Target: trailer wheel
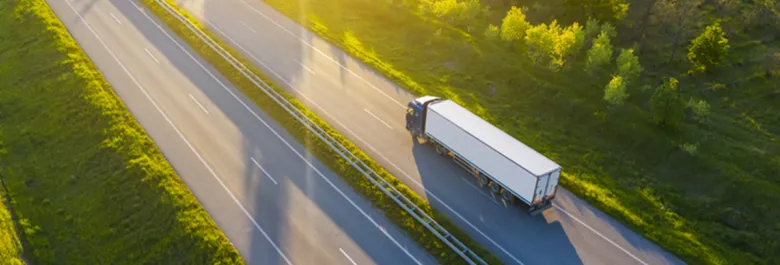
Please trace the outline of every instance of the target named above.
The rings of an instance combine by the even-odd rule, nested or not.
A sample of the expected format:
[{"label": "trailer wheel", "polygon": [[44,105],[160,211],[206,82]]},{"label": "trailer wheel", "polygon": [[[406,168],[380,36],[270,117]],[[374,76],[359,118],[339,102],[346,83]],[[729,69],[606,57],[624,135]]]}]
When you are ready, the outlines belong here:
[{"label": "trailer wheel", "polygon": [[499,194],[501,187],[498,183],[494,182],[490,182],[489,186],[492,193],[497,194]]},{"label": "trailer wheel", "polygon": [[489,178],[485,175],[480,173],[478,176],[479,183],[483,186],[485,186],[489,184],[490,182]]},{"label": "trailer wheel", "polygon": [[510,204],[514,202],[514,195],[506,189],[502,189],[501,194],[502,199],[506,202]]},{"label": "trailer wheel", "polygon": [[444,156],[447,152],[446,148],[440,144],[437,144],[436,147],[436,151],[439,155]]}]

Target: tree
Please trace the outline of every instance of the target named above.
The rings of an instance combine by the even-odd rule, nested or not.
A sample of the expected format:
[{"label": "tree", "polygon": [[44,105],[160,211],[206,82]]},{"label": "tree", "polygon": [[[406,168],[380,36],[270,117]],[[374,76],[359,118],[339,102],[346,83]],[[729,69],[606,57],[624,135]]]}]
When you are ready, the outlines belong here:
[{"label": "tree", "polygon": [[[548,57],[553,53],[554,43],[555,40],[551,31],[547,25],[543,23],[538,25],[533,26],[526,30],[524,38],[526,44],[528,48],[527,52],[529,56],[535,63],[540,64],[546,62]],[[557,28],[557,22],[554,22],[553,26]]]},{"label": "tree", "polygon": [[685,104],[677,90],[678,79],[673,78],[669,78],[655,90],[650,100],[650,106],[654,122],[662,127],[675,128],[682,117]]},{"label": "tree", "polygon": [[426,15],[431,15],[437,18],[442,19],[451,24],[462,22],[467,22],[476,18],[481,12],[485,11],[478,0],[465,0],[461,1],[457,0],[421,0],[419,6],[421,12]]},{"label": "tree", "polygon": [[624,81],[628,82],[632,81],[640,75],[643,70],[641,65],[637,56],[633,54],[634,50],[632,49],[621,49],[620,53],[616,60],[618,74],[627,80]]},{"label": "tree", "polygon": [[672,63],[676,56],[679,47],[683,40],[687,40],[692,37],[693,32],[700,20],[702,13],[698,6],[705,0],[687,0],[683,1],[675,0],[658,0],[654,8],[655,11],[652,17],[655,23],[659,24],[663,29],[662,33],[672,40],[663,40],[659,43],[666,43],[671,41],[672,45],[668,63]]},{"label": "tree", "polygon": [[531,24],[526,21],[526,17],[522,9],[517,7],[513,6],[507,13],[505,17],[503,18],[501,27],[500,34],[501,39],[508,42],[512,45],[519,40],[523,40],[528,29],[531,28]]},{"label": "tree", "polygon": [[568,58],[574,54],[581,48],[584,40],[584,33],[581,26],[576,22],[566,28],[562,28],[554,19],[549,25],[541,24],[532,27],[527,30],[524,39],[526,43],[529,57],[536,63],[541,64],[547,64],[551,70],[556,71],[563,67]]},{"label": "tree", "polygon": [[489,24],[484,33],[487,39],[493,40],[497,38],[498,38],[500,29],[496,26],[492,24]]},{"label": "tree", "polygon": [[707,101],[703,100],[696,100],[692,99],[687,103],[687,107],[691,108],[693,115],[693,119],[700,122],[706,122],[708,117],[711,112],[711,107]]},{"label": "tree", "polygon": [[616,74],[606,86],[604,90],[604,95],[603,99],[613,106],[619,105],[623,104],[629,95],[626,90],[626,85],[627,85],[622,76]]},{"label": "tree", "polygon": [[687,56],[691,63],[693,63],[695,71],[709,71],[720,63],[726,56],[730,47],[724,33],[718,22],[706,27],[703,33],[694,39],[691,43]]},{"label": "tree", "polygon": [[587,21],[586,22],[584,30],[585,39],[588,40],[595,39],[600,32],[600,28],[601,26],[598,20],[594,19],[596,18],[589,17]]},{"label": "tree", "polygon": [[610,42],[610,39],[606,31],[602,31],[594,41],[593,44],[587,53],[586,65],[585,68],[586,72],[592,73],[610,61],[612,57],[613,48]]},{"label": "tree", "polygon": [[595,18],[601,21],[608,22],[606,21],[615,22],[620,21],[624,19],[628,11],[629,5],[625,0],[567,0],[566,3],[571,8],[579,8],[584,9],[587,15]]}]

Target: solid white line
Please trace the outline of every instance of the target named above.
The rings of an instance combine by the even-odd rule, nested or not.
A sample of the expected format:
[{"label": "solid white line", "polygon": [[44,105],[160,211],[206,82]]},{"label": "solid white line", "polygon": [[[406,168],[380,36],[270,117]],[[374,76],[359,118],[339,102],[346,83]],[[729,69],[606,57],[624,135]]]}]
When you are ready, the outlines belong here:
[{"label": "solid white line", "polygon": [[160,64],[159,60],[146,48],[144,48],[144,51],[158,64]]},{"label": "solid white line", "polygon": [[209,114],[209,113],[199,101],[191,94],[189,94],[190,98],[199,106],[202,111],[203,111],[207,114]]},{"label": "solid white line", "polygon": [[573,215],[566,211],[561,207],[557,205],[554,204],[553,206],[567,215],[571,218],[580,223],[588,229],[617,248],[623,251],[623,252],[642,264],[647,265],[647,263],[646,263],[617,244],[588,225]]},{"label": "solid white line", "polygon": [[170,119],[131,73],[108,46],[70,2],[66,2],[72,10],[80,19],[89,30],[97,39],[135,84],[174,130],[212,175],[219,183],[222,187],[230,196],[235,203],[240,207],[243,212],[250,220],[256,228],[260,231],[273,247],[280,256],[285,260],[288,265],[293,265],[290,261],[249,213],[208,164]]},{"label": "solid white line", "polygon": [[113,13],[109,12],[110,16],[119,24],[121,25],[122,23]]},{"label": "solid white line", "polygon": [[370,112],[368,109],[364,108],[364,111],[382,123],[390,129],[392,130],[393,128],[387,123],[381,119],[377,116]]},{"label": "solid white line", "polygon": [[[385,93],[371,83],[339,63],[334,59],[327,55],[323,52],[281,25],[252,6],[243,0],[238,0],[268,21],[280,28],[317,52],[364,82],[403,108],[407,108],[405,105],[390,97]],[[479,233],[485,237],[495,245],[501,249],[504,253],[508,255],[514,260],[520,264],[523,264],[513,256],[504,250],[492,240],[453,210],[449,206],[445,204],[429,191],[423,187],[420,183],[413,179],[408,174],[404,173],[404,174],[415,183],[422,188],[435,199],[444,205],[446,208],[454,213]],[[639,259],[629,252],[614,243],[606,237],[602,235],[594,229],[590,228],[590,230],[612,244],[625,253],[641,263],[646,264],[646,263]],[[588,228],[590,227],[580,220],[575,218],[577,222]],[[390,163],[399,170],[403,172],[401,169],[385,158]],[[558,208],[568,215],[572,215],[559,207]],[[363,142],[368,146],[368,143],[361,140]],[[379,154],[375,149],[371,148],[372,149]],[[342,127],[347,128],[347,127],[342,125]],[[354,132],[353,135],[357,136]]]},{"label": "solid white line", "polygon": [[[298,151],[256,113],[228,87],[204,66],[155,21],[145,13],[144,14],[147,18],[186,54],[200,67],[219,84],[227,92],[268,129],[319,176],[356,209],[373,225],[379,230],[410,258],[417,264],[422,265],[422,263],[418,260],[391,235],[384,229],[370,216],[353,201],[341,190],[334,184],[302,154]],[[127,0],[135,5],[132,0]]]},{"label": "solid white line", "polygon": [[255,30],[247,24],[241,21],[242,22],[238,22],[240,23],[245,27],[254,33],[257,33],[257,31]]},{"label": "solid white line", "polygon": [[343,249],[339,248],[339,249],[344,256],[354,265],[358,265],[357,264]]},{"label": "solid white line", "polygon": [[256,161],[253,157],[250,157],[251,161],[269,178],[275,185],[278,185],[277,181]]},{"label": "solid white line", "polygon": [[367,146],[371,150],[377,154],[388,163],[400,172],[409,180],[410,180],[432,198],[439,202],[448,210],[456,215],[460,219],[498,248],[505,254],[514,260],[517,264],[524,265],[520,260],[515,257],[474,225],[464,217],[426,188],[419,182],[394,163],[357,134],[342,123],[314,101],[298,90],[269,67],[238,43],[222,31],[215,25],[206,20],[203,20],[222,35],[235,44],[240,49],[249,55],[253,59],[279,78],[286,84],[297,91],[299,95],[308,101],[328,117]]},{"label": "solid white line", "polygon": [[261,12],[254,7],[242,0],[238,0],[260,15],[264,18],[277,26],[289,34],[296,38],[304,44],[323,56],[340,67],[359,79],[372,88],[390,100],[395,103],[403,109],[406,109],[407,106],[398,101],[391,97],[374,85],[365,79],[361,76],[355,73],[350,69],[340,63],[312,45],[296,35],[292,32],[282,26],[272,19],[271,19]]},{"label": "solid white line", "polygon": [[487,194],[481,189],[470,182],[464,178],[461,177],[460,179],[473,188],[478,192],[485,197],[490,201],[499,206],[501,206],[501,204],[494,199],[494,198]]},{"label": "solid white line", "polygon": [[293,59],[293,60],[313,75],[316,73],[311,69],[296,59]]}]

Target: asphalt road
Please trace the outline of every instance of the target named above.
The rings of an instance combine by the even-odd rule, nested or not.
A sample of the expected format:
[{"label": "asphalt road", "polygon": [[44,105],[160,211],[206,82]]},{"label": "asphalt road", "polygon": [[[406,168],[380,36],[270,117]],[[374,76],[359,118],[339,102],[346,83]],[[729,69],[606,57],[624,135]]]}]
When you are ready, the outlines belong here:
[{"label": "asphalt road", "polygon": [[436,155],[431,147],[414,145],[404,125],[404,106],[413,96],[339,50],[258,0],[178,0],[179,3],[208,26],[298,97],[313,110],[417,192],[427,198],[434,207],[441,210],[508,264],[684,264],[680,260],[633,232],[564,189],[559,189],[554,208],[538,216],[532,217],[520,206],[507,207],[494,198],[469,175],[450,161]]},{"label": "asphalt road", "polygon": [[436,264],[435,260],[405,236],[367,202],[354,193],[340,178],[306,153],[305,147],[297,142],[241,94],[203,60],[147,11],[143,11],[138,3],[127,0],[48,0],[49,4],[153,139],[192,191],[249,264]]}]

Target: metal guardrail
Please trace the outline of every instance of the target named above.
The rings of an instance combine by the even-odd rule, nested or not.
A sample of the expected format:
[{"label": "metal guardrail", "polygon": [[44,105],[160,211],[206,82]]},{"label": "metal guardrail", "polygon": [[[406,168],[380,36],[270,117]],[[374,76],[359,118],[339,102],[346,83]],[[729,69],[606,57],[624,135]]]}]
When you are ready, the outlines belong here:
[{"label": "metal guardrail", "polygon": [[327,132],[312,121],[281,95],[258,77],[254,73],[207,35],[193,24],[164,0],[155,0],[158,4],[189,28],[193,33],[232,65],[296,119],[302,123],[312,132],[341,156],[392,199],[408,213],[421,223],[467,262],[472,265],[480,264],[487,265],[487,263],[483,260],[410,200],[347,149],[330,136]]}]

